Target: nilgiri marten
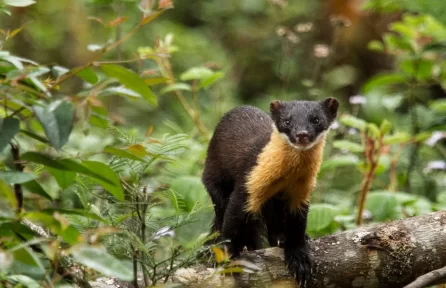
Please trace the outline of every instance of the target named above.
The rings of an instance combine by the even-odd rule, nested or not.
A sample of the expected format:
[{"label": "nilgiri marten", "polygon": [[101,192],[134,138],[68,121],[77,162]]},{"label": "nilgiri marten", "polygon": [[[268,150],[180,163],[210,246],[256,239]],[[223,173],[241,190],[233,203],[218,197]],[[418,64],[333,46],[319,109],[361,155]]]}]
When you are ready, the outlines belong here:
[{"label": "nilgiri marten", "polygon": [[303,287],[311,281],[312,260],[309,252],[308,237],[305,232],[306,228],[310,197],[316,183],[316,179],[322,160],[326,136],[332,123],[336,119],[339,103],[335,98],[328,98],[322,101],[274,101],[270,103],[271,116],[256,107],[244,106],[235,108],[225,114],[217,126],[209,145],[202,180],[214,204],[215,216],[212,231],[220,232],[220,240],[230,240],[229,251],[236,258],[245,246],[249,251],[262,248],[262,237],[265,231],[270,246],[284,247],[285,259],[289,271]]}]

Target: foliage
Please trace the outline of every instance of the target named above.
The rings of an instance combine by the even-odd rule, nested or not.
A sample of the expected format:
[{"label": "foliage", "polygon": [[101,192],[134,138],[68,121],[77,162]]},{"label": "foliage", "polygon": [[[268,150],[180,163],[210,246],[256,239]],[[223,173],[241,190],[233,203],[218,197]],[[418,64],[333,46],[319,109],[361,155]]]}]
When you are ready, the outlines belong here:
[{"label": "foliage", "polygon": [[[446,6],[423,0],[412,1],[368,0],[363,8],[373,12],[404,13],[389,25],[389,31],[362,47],[354,36],[362,25],[345,16],[331,17],[328,29],[322,29],[315,16],[323,7],[311,1],[177,1],[101,0],[59,1],[3,0],[0,4],[4,17],[0,54],[0,244],[0,283],[5,286],[48,287],[72,283],[82,286],[82,281],[104,275],[134,282],[139,277],[143,286],[167,282],[176,270],[213,255],[218,273],[254,273],[259,268],[246,261],[232,261],[222,244],[203,245],[210,238],[209,229],[213,214],[212,204],[200,180],[208,142],[213,128],[224,112],[241,103],[254,104],[266,110],[271,99],[316,100],[333,94],[341,101],[341,112],[328,137],[324,160],[312,199],[307,231],[310,236],[317,237],[353,228],[365,222],[387,221],[446,209],[444,146],[446,115],[445,28],[441,12]],[[366,77],[365,82],[358,86],[359,72],[381,56],[389,57],[395,65]],[[375,53],[370,61],[356,66],[342,58],[353,50],[360,54]],[[343,1],[329,1],[340,14],[350,6],[336,7]],[[325,35],[326,30],[333,30],[335,35]]]}]

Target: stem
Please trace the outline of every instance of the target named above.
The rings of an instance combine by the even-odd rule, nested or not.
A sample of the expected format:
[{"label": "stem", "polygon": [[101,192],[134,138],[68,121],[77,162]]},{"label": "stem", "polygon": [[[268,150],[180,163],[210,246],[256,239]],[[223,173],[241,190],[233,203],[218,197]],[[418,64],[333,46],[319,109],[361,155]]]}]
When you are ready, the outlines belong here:
[{"label": "stem", "polygon": [[134,248],[132,244],[131,246],[133,252],[132,256],[133,268],[133,284],[135,288],[138,288],[137,273],[138,267],[137,269],[138,263],[138,252]]},{"label": "stem", "polygon": [[[18,146],[14,144],[11,143],[11,152],[14,164],[15,165],[15,169],[20,172],[23,172],[24,168],[23,164],[20,161],[20,151]],[[22,186],[19,184],[14,184],[15,198],[16,196],[17,203],[16,214],[20,214],[23,208],[23,193]]]},{"label": "stem", "polygon": [[360,192],[360,196],[358,200],[358,213],[356,219],[356,223],[358,226],[362,224],[363,218],[363,213],[366,202],[367,196],[370,190],[372,182],[374,178],[375,172],[378,165],[381,153],[382,147],[382,136],[380,136],[379,141],[379,146],[377,150],[375,146],[376,144],[375,139],[372,139],[365,135],[366,140],[366,144],[365,155],[366,162],[370,163],[370,168],[365,177],[361,183]]}]

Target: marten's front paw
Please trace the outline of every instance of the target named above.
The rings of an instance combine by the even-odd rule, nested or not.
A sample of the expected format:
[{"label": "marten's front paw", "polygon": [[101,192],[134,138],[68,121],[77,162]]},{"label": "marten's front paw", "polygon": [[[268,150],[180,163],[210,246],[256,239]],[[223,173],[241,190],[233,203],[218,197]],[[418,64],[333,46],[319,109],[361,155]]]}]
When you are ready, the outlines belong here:
[{"label": "marten's front paw", "polygon": [[285,258],[288,269],[292,275],[297,281],[299,283],[300,287],[304,288],[309,286],[311,282],[313,262],[308,247],[299,247],[297,248],[285,248]]}]

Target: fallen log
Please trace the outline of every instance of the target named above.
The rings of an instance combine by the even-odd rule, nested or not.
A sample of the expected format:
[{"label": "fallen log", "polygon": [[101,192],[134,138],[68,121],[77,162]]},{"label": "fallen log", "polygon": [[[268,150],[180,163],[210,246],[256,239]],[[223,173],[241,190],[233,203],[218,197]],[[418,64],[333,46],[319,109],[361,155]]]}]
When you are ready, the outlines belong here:
[{"label": "fallen log", "polygon": [[[317,288],[381,287],[398,288],[409,284],[420,276],[432,271],[446,266],[446,211],[440,211],[426,215],[375,225],[365,226],[352,230],[311,240],[312,253],[315,260],[314,283],[310,286]],[[219,275],[216,269],[203,266],[196,266],[177,270],[173,278],[173,282],[181,283],[183,287],[282,287],[297,287],[295,281],[290,277],[284,264],[283,250],[275,247],[243,253],[242,258],[251,262],[261,269],[255,273],[245,273],[230,275]]]}]

